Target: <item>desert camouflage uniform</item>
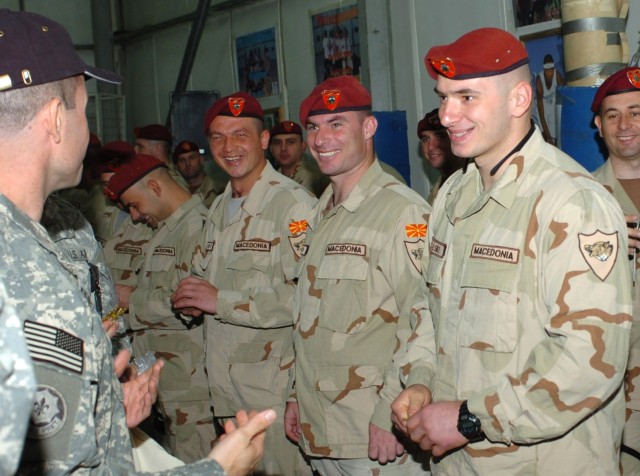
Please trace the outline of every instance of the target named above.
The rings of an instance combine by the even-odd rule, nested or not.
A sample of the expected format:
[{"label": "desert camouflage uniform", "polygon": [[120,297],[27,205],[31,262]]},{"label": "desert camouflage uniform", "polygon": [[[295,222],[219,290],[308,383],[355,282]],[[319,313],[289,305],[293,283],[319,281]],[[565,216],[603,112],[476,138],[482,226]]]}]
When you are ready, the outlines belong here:
[{"label": "desert camouflage uniform", "polygon": [[[240,408],[266,409],[273,408],[282,420],[284,409],[289,371],[293,363],[292,328],[292,300],[294,289],[294,272],[297,260],[290,225],[307,219],[315,200],[305,189],[277,172],[267,163],[259,178],[234,216],[227,223],[225,219],[227,204],[231,197],[231,185],[216,200],[209,211],[205,225],[205,232],[194,260],[194,271],[219,289],[215,319],[211,317],[206,318],[206,364],[214,409],[216,417],[231,417]],[[299,449],[288,441],[281,424],[268,427],[264,455],[260,468],[271,474],[294,475]]]},{"label": "desert camouflage uniform", "polygon": [[[84,295],[89,296],[89,305],[101,316],[105,316],[117,306],[117,298],[111,274],[106,264],[102,248],[94,236],[92,228],[82,214],[68,202],[57,194],[52,194],[46,200],[41,223],[47,230],[51,238],[70,260],[83,262],[87,265],[80,267],[81,273],[76,274],[76,280]],[[114,351],[117,352],[124,349],[130,349],[129,341],[125,334],[124,321],[120,318],[118,333],[113,339]]]},{"label": "desert camouflage uniform", "polygon": [[437,369],[415,363],[408,383],[422,382],[432,390],[434,401],[468,400],[468,409],[479,417],[487,439],[467,446],[448,455],[430,467],[434,475],[546,475],[563,473],[608,475],[618,473],[618,455],[625,412],[622,382],[628,353],[632,311],[627,260],[627,231],[620,209],[614,199],[576,162],[545,142],[537,129],[489,191],[483,191],[478,169],[471,163],[465,173],[459,171],[446,181],[434,204],[428,235],[429,253],[422,267],[430,291],[429,306],[435,326],[438,355]]},{"label": "desert camouflage uniform", "polygon": [[0,413],[0,474],[13,474],[16,470],[20,457],[25,438],[30,415],[33,407],[33,399],[36,387],[33,366],[26,345],[23,330],[23,321],[17,314],[15,309],[6,302],[6,293],[4,285],[0,283],[0,405],[2,409]]},{"label": "desert camouflage uniform", "polygon": [[329,184],[330,182],[329,178],[321,172],[314,160],[303,156],[300,163],[292,175],[288,177],[301,185],[317,197],[320,197]]},{"label": "desert camouflage uniform", "polygon": [[159,223],[155,235],[149,240],[138,277],[136,289],[130,295],[129,322],[134,334],[133,346],[135,355],[143,355],[150,350],[165,361],[158,388],[158,406],[162,413],[167,430],[168,444],[171,454],[188,463],[206,456],[210,451],[216,436],[213,425],[213,413],[210,406],[208,382],[204,366],[204,330],[201,319],[187,319],[172,311],[170,299],[180,280],[188,276],[196,241],[202,232],[203,224],[207,211],[199,196],[194,196],[183,204],[167,219]]},{"label": "desert camouflage uniform", "polygon": [[[390,403],[401,392],[400,371],[412,323],[424,310],[418,306],[426,304],[426,286],[420,274],[420,262],[425,241],[430,208],[420,196],[382,170],[376,160],[359,181],[346,200],[332,209],[326,210],[333,196],[331,187],[322,195],[311,216],[305,243],[308,247],[299,267],[298,284],[294,300],[294,343],[296,354],[295,388],[302,428],[301,448],[310,457],[368,460],[369,423],[388,431],[392,431]],[[384,466],[373,463],[377,468],[372,471],[385,473],[385,468],[408,475],[421,469],[411,458],[401,458]]]},{"label": "desert camouflage uniform", "polygon": [[192,195],[199,194],[201,197],[206,207],[209,208],[212,204],[216,197],[221,194],[224,190],[225,186],[218,183],[212,178],[207,175],[206,174],[204,179],[200,186],[193,190],[191,190]]},{"label": "desert camouflage uniform", "polygon": [[[7,300],[21,316],[25,316],[25,335],[34,364],[38,388],[18,474],[133,474],[131,443],[122,403],[122,389],[114,373],[110,342],[102,329],[100,316],[88,306],[88,297],[78,288],[75,276],[84,273],[85,262],[71,260],[49,237],[45,229],[20,211],[8,199],[0,195],[0,248],[3,258],[2,279],[12,283]],[[197,464],[163,473],[169,475],[224,474],[217,462],[203,461]]]},{"label": "desert camouflage uniform", "polygon": [[427,198],[427,203],[429,203],[432,207],[438,193],[442,186],[442,176],[439,176],[435,183],[433,184],[430,192],[428,197]]},{"label": "desert camouflage uniform", "polygon": [[113,236],[116,231],[116,223],[121,210],[104,195],[102,185],[98,184],[92,188],[85,203],[83,203],[80,209],[89,222],[94,231],[95,236],[102,246]]},{"label": "desert camouflage uniform", "polygon": [[[635,455],[628,454],[634,451],[640,453],[640,321],[640,283],[635,282],[632,288],[634,325],[632,331],[629,359],[625,378],[626,390],[626,406],[627,410],[625,427],[623,433],[623,444],[633,451],[621,452],[621,460],[625,475],[631,475],[640,474],[640,459]],[[629,197],[615,176],[613,168],[609,160],[593,173],[595,178],[611,192],[620,205],[624,213],[640,216],[640,212]],[[636,261],[630,260],[629,264],[631,268],[636,267],[636,282],[640,275],[637,270],[640,266],[640,253],[636,253]]]},{"label": "desert camouflage uniform", "polygon": [[146,245],[149,240],[154,234],[154,230],[143,223],[134,223],[129,215],[124,221],[118,231],[104,246],[104,254],[115,284],[135,286],[137,279],[135,272],[140,266],[143,259]]}]

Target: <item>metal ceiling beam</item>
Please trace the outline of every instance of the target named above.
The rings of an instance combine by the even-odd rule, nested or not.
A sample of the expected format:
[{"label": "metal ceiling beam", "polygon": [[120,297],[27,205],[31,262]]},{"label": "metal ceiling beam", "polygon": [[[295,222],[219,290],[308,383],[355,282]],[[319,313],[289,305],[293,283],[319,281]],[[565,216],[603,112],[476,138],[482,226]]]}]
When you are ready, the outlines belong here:
[{"label": "metal ceiling beam", "polygon": [[[113,36],[115,44],[129,43],[180,24],[188,22],[193,22],[197,19],[198,9],[194,12],[170,19],[166,21],[146,26],[135,30],[114,32]],[[261,2],[265,0],[228,0],[215,5],[207,7],[205,16],[227,11],[249,5]]]},{"label": "metal ceiling beam", "polygon": [[[207,11],[211,0],[200,0],[197,8],[195,17],[191,26],[190,33],[183,57],[183,58],[174,90],[174,93],[181,93],[185,91],[190,74],[192,69],[199,44],[207,19]],[[165,123],[170,126],[172,109],[170,106]]]}]

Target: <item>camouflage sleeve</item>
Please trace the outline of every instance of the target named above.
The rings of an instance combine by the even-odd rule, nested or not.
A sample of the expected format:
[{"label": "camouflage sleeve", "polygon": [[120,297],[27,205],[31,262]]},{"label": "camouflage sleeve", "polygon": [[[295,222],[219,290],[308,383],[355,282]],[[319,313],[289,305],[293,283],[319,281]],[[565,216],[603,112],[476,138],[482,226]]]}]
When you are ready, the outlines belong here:
[{"label": "camouflage sleeve", "polygon": [[425,313],[427,302],[427,291],[426,284],[421,274],[421,261],[426,235],[429,210],[427,205],[421,206],[411,204],[400,214],[393,230],[392,242],[384,251],[380,258],[379,265],[392,289],[399,314],[397,322],[396,339],[392,360],[388,363],[380,396],[371,420],[376,426],[391,431],[391,403],[401,391],[401,373],[405,372],[410,357],[435,365],[435,342],[431,339],[432,347],[422,347],[419,356],[417,347],[412,349],[412,354],[407,354],[409,341],[418,318],[428,319],[431,330],[430,336],[433,336],[433,326],[430,322],[430,314]]},{"label": "camouflage sleeve", "polygon": [[4,287],[0,285],[0,402],[2,409],[0,416],[0,474],[12,474],[16,471],[24,443],[30,414],[32,409],[36,383],[32,365],[26,345],[22,328],[22,322],[13,307],[6,304]]},{"label": "camouflage sleeve", "polygon": [[[537,253],[538,275],[537,295],[531,296],[531,316],[519,316],[519,326],[525,325],[525,319],[537,318],[543,321],[547,337],[536,343],[526,342],[527,335],[521,335],[519,345],[532,347],[528,358],[522,365],[523,372],[518,375],[504,375],[496,386],[479,391],[468,400],[469,409],[481,419],[483,431],[491,441],[533,443],[562,435],[598,409],[610,396],[620,388],[628,356],[631,319],[631,285],[627,261],[627,237],[625,221],[618,207],[605,197],[590,190],[575,193],[570,200],[549,212],[553,217],[548,226],[542,221],[538,226],[543,227],[525,242],[525,253]],[[536,299],[545,301],[543,305],[536,305]],[[521,274],[520,279],[536,279]],[[540,210],[536,214],[541,217],[546,211]],[[596,248],[604,249],[602,255]]]},{"label": "camouflage sleeve", "polygon": [[[218,294],[218,313],[222,321],[244,326],[259,328],[273,328],[291,326],[293,322],[292,311],[293,296],[295,288],[295,270],[299,257],[299,249],[292,240],[293,234],[290,229],[290,225],[304,221],[311,215],[312,204],[310,201],[300,201],[283,208],[284,212],[280,225],[280,261],[274,265],[274,274],[271,278],[276,283],[268,287],[255,287],[240,291],[220,290]],[[282,276],[277,276],[279,268]]]}]

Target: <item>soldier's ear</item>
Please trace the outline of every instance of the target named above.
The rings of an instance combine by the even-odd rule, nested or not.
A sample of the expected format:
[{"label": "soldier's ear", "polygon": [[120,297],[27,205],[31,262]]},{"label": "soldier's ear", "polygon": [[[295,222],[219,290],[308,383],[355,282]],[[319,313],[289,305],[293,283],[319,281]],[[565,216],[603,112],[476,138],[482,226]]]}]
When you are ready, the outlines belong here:
[{"label": "soldier's ear", "polygon": [[157,180],[153,179],[151,179],[147,181],[147,187],[155,196],[160,197],[161,197],[161,192],[162,192],[160,184]]},{"label": "soldier's ear", "polygon": [[602,132],[602,123],[601,118],[599,114],[596,114],[594,118],[594,122],[599,132],[599,136],[602,137],[603,137]]}]

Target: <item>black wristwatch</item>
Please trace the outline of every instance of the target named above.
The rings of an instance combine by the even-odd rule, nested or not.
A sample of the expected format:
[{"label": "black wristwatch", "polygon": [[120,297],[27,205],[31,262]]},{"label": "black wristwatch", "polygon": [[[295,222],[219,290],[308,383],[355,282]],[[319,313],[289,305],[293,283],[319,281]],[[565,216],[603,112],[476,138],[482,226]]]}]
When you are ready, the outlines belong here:
[{"label": "black wristwatch", "polygon": [[481,428],[481,423],[477,416],[468,410],[467,401],[465,400],[460,407],[457,428],[460,433],[471,443],[477,442],[483,440],[485,436]]}]

